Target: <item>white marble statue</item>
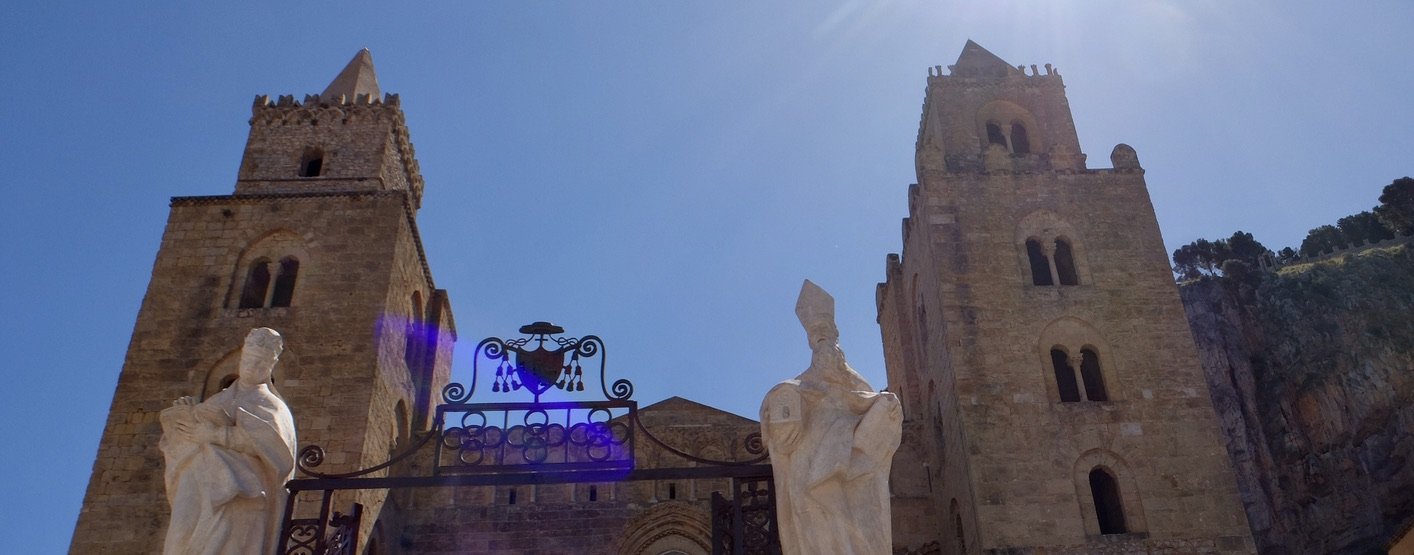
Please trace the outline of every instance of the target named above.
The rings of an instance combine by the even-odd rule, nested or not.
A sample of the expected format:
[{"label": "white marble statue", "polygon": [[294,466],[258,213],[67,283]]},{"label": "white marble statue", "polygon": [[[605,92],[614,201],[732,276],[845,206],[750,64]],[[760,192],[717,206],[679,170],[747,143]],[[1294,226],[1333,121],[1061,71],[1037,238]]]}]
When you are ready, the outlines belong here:
[{"label": "white marble statue", "polygon": [[270,376],[284,346],[280,333],[268,328],[257,328],[248,333],[240,356],[239,377],[231,386],[200,403],[190,396],[179,399],[160,414],[163,434],[159,445],[165,460],[165,481],[168,500],[172,510],[164,547],[165,555],[264,555],[275,552],[286,495],[284,485],[294,474],[296,441],[294,422],[286,403],[270,388]]},{"label": "white marble statue", "polygon": [[760,415],[764,439],[769,452],[775,480],[779,531],[784,555],[887,555],[892,552],[892,542],[888,480],[892,458],[901,441],[902,415],[899,399],[892,393],[874,392],[867,382],[848,365],[839,346],[832,296],[806,279],[795,310],[808,336],[812,352],[811,365],[805,372],[772,388],[763,402]]}]

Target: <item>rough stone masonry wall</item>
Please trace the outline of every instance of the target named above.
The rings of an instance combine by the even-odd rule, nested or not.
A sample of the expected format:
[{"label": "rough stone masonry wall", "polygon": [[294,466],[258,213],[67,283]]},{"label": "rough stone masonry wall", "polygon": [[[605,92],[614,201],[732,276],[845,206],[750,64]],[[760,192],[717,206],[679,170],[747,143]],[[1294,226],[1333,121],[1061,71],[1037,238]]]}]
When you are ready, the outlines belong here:
[{"label": "rough stone masonry wall", "polygon": [[[1206,541],[1220,552],[1246,553],[1252,550],[1234,479],[1217,439],[1217,424],[1168,268],[1141,174],[1114,170],[1072,172],[926,175],[919,200],[913,204],[900,277],[904,284],[921,275],[918,298],[926,313],[918,316],[931,331],[924,370],[930,379],[952,384],[939,400],[945,422],[954,421],[963,431],[935,439],[944,453],[955,447],[961,460],[945,461],[944,490],[957,492],[960,513],[975,515],[976,532],[963,522],[968,552],[1036,552],[1069,546],[1124,544],[1122,549],[1153,549],[1166,542]],[[1074,241],[1081,286],[1032,286],[1020,228],[1041,210]],[[1047,354],[1056,334],[1078,337],[1099,350],[1110,401],[1060,403]],[[1083,475],[1093,463],[1103,462],[1118,473],[1131,533],[1118,537],[1100,537]],[[956,552],[955,542],[943,542],[944,553]]]},{"label": "rough stone masonry wall", "polygon": [[[546,554],[637,554],[655,540],[675,536],[708,551],[711,494],[716,490],[729,495],[730,479],[705,479],[697,480],[422,488],[396,492],[390,504],[397,505],[397,515],[386,515],[377,525],[377,544],[388,553],[423,554],[479,553],[502,555],[529,553]],[[695,456],[717,460],[745,460],[753,457],[743,450],[745,437],[760,428],[756,422],[677,397],[640,410],[640,421],[666,443]],[[656,446],[639,433],[635,460],[636,468],[670,468],[696,465]],[[417,459],[397,472],[418,475],[427,475],[431,453],[421,453]],[[589,493],[591,485],[598,492],[592,501]]]},{"label": "rough stone masonry wall", "polygon": [[[348,470],[368,459],[364,438],[369,421],[370,382],[377,374],[378,317],[385,312],[393,239],[405,217],[401,192],[364,194],[258,198],[215,197],[176,199],[174,203],[132,337],[71,546],[71,553],[152,553],[160,551],[168,512],[163,483],[157,414],[179,396],[199,394],[212,370],[237,351],[248,329],[265,325],[285,335],[287,348],[275,373],[275,386],[287,400],[296,419],[300,446],[318,442],[329,452],[324,469]],[[238,309],[229,299],[246,277],[238,262],[245,252],[272,236],[299,243],[305,253],[290,308]]]},{"label": "rough stone masonry wall", "polygon": [[[420,207],[423,185],[402,112],[395,104],[337,104],[321,103],[265,105],[258,98],[251,121],[251,131],[238,173],[237,194],[262,194],[291,192],[400,190],[412,193],[412,207]],[[318,152],[322,157],[322,168],[319,176],[301,176],[301,165],[308,152]]]},{"label": "rough stone masonry wall", "polygon": [[1256,273],[1185,283],[1181,288],[1182,296],[1258,546],[1263,553],[1303,554],[1383,552],[1384,542],[1400,531],[1414,512],[1414,366],[1414,257],[1408,246],[1366,251],[1319,263],[1288,266],[1275,274]]},{"label": "rough stone masonry wall", "polygon": [[880,323],[889,375],[889,388],[905,400],[905,438],[899,452],[919,456],[921,460],[905,461],[896,455],[891,477],[895,553],[960,553],[960,545],[978,538],[971,481],[964,447],[965,432],[959,412],[954,373],[944,351],[935,343],[944,326],[936,305],[941,285],[926,268],[935,268],[928,242],[929,236],[914,218],[927,218],[919,186],[909,188],[910,218],[904,220],[903,239],[907,261],[890,259],[886,273],[889,279],[880,289]]}]

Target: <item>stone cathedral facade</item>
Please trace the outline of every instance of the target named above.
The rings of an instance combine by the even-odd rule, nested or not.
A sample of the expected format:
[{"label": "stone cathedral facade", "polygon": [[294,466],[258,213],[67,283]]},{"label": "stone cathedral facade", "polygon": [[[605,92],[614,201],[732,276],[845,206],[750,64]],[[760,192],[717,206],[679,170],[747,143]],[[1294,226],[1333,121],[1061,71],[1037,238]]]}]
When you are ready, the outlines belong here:
[{"label": "stone cathedral facade", "polygon": [[[890,255],[877,298],[890,389],[905,402],[905,440],[893,464],[892,483],[895,553],[1251,553],[1252,541],[1134,149],[1116,146],[1110,169],[1087,169],[1058,73],[1012,66],[969,40],[956,64],[930,72],[917,145],[918,184],[910,188],[902,256]],[[159,553],[167,518],[157,414],[179,396],[206,397],[232,383],[240,338],[252,327],[269,326],[284,333],[287,346],[273,382],[296,416],[299,444],[324,446],[327,469],[348,470],[379,465],[429,427],[439,392],[448,382],[456,331],[446,291],[435,286],[419,237],[416,218],[424,187],[397,95],[380,93],[369,53],[363,50],[320,95],[257,97],[233,195],[175,198],[110,409],[70,553]],[[712,479],[675,483],[646,482],[341,493],[338,502],[363,504],[360,553],[710,553],[709,495],[725,485]],[[719,451],[756,429],[756,422],[675,397],[641,411],[667,439],[708,450],[694,455],[739,461],[745,454]],[[636,455],[639,465],[657,465],[659,454],[648,448]],[[541,520],[584,524],[546,529]]]}]

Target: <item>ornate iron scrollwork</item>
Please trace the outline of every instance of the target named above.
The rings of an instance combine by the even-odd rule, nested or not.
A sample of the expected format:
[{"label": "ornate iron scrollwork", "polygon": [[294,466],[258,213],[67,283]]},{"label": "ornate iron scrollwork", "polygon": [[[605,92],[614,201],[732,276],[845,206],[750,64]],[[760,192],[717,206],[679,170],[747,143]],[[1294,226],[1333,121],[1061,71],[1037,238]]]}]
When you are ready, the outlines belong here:
[{"label": "ornate iron scrollwork", "polygon": [[[606,353],[603,341],[596,336],[562,337],[563,328],[547,322],[536,322],[519,328],[527,337],[505,340],[494,336],[480,342],[474,353],[470,388],[454,382],[443,389],[443,403],[437,409],[437,423],[442,426],[434,468],[437,474],[496,473],[553,470],[632,469],[637,403],[631,399],[634,386],[626,379],[616,380],[610,388],[605,370]],[[603,400],[547,402],[541,397],[552,389],[573,393],[585,391],[584,365],[591,365],[591,375],[596,358]],[[477,381],[482,371],[492,374],[492,394],[530,393],[530,402],[490,403],[468,403],[477,389]]]},{"label": "ornate iron scrollwork", "polygon": [[[385,463],[343,473],[331,473],[315,470],[325,461],[325,450],[314,444],[300,450],[296,466],[307,478],[290,481],[281,545],[286,554],[322,555],[352,548],[357,542],[357,507],[352,515],[329,514],[333,491],[349,489],[379,489],[399,487],[533,483],[549,475],[556,483],[626,480],[690,479],[715,476],[733,477],[734,491],[727,506],[728,525],[718,527],[729,544],[745,545],[753,553],[779,553],[771,504],[770,467],[762,463],[768,458],[759,432],[746,435],[741,446],[727,449],[731,454],[746,453],[750,460],[715,460],[699,457],[663,442],[640,422],[632,384],[628,379],[607,380],[604,342],[596,336],[560,337],[564,329],[543,321],[519,328],[526,337],[509,340],[491,337],[476,345],[470,387],[455,382],[445,386],[429,430]],[[639,435],[673,455],[698,465],[635,469],[635,445]],[[430,446],[433,450],[430,476],[374,476]],[[471,403],[481,370],[491,373],[492,394],[530,394],[529,401]],[[595,395],[586,389],[584,366],[590,366],[590,380],[597,358],[601,399],[546,401],[543,396],[554,388],[572,399]],[[301,493],[323,493],[319,518],[295,518],[296,497]]]},{"label": "ornate iron scrollwork", "polygon": [[564,329],[548,322],[541,321],[520,327],[519,331],[529,337],[506,340],[496,337],[487,338],[479,343],[473,355],[473,368],[471,388],[464,388],[459,384],[451,384],[442,392],[446,403],[464,403],[474,394],[483,361],[493,363],[495,370],[492,385],[492,393],[510,393],[524,389],[532,394],[534,402],[540,402],[540,396],[552,388],[572,392],[585,391],[583,363],[598,358],[601,389],[605,399],[626,401],[631,398],[633,391],[632,383],[625,379],[616,380],[610,388],[605,375],[606,357],[603,340],[591,334],[580,338],[560,337]]}]

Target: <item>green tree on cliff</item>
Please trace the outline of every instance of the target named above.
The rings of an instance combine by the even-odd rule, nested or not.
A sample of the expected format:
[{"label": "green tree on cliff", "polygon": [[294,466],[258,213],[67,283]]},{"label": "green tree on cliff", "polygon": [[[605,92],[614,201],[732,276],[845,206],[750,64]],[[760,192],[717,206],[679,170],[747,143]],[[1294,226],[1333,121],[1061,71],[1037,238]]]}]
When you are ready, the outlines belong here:
[{"label": "green tree on cliff", "polygon": [[1396,180],[1384,188],[1379,198],[1380,204],[1374,210],[1375,215],[1390,229],[1401,234],[1409,234],[1414,233],[1414,179],[1407,176]]},{"label": "green tree on cliff", "polygon": [[1393,231],[1388,227],[1373,213],[1369,211],[1366,211],[1339,219],[1336,224],[1346,240],[1358,245],[1361,241],[1367,243],[1374,243],[1395,237]]},{"label": "green tree on cliff", "polygon": [[1310,230],[1301,245],[1299,251],[1303,257],[1310,257],[1317,256],[1326,251],[1331,251],[1347,247],[1348,241],[1337,226],[1326,224]]},{"label": "green tree on cliff", "polygon": [[1174,271],[1179,279],[1195,279],[1205,276],[1217,276],[1224,275],[1222,269],[1225,262],[1229,260],[1239,260],[1253,268],[1260,267],[1260,257],[1269,251],[1249,233],[1237,231],[1230,238],[1213,241],[1200,239],[1179,248],[1173,252]]}]

